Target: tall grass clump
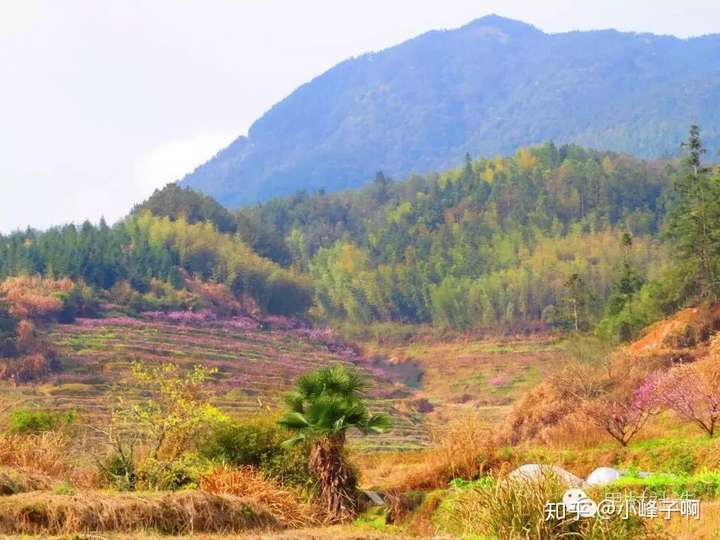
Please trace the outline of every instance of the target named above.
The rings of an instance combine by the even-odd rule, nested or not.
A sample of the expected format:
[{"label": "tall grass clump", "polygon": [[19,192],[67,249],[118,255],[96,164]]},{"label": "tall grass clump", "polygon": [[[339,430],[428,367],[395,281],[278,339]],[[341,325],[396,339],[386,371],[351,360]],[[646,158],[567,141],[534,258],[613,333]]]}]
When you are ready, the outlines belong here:
[{"label": "tall grass clump", "polygon": [[412,470],[396,488],[401,491],[444,488],[454,479],[474,480],[496,469],[502,464],[496,448],[492,443],[492,433],[487,424],[478,417],[468,416],[451,422],[443,429],[436,429],[432,435],[435,445],[434,449],[424,454],[422,466]]},{"label": "tall grass clump", "polygon": [[66,434],[53,431],[49,431],[38,434],[24,435],[9,433],[0,434],[0,465],[36,471],[54,477],[61,476],[68,473],[70,466],[68,462],[69,439]]},{"label": "tall grass clump", "polygon": [[508,540],[535,538],[546,540],[577,538],[596,540],[619,540],[645,538],[657,538],[656,533],[648,529],[640,519],[631,517],[625,520],[619,514],[606,520],[598,518],[585,518],[575,519],[572,514],[563,519],[546,519],[545,502],[560,502],[567,487],[554,475],[549,474],[537,479],[527,480],[501,480],[490,482],[476,482],[467,487],[455,487],[443,501],[435,514],[434,521],[441,531],[461,537],[500,538]]},{"label": "tall grass clump", "polygon": [[292,491],[284,487],[276,480],[251,467],[245,467],[235,468],[223,467],[213,471],[200,479],[200,487],[203,491],[214,494],[231,494],[251,500],[267,509],[277,518],[287,526],[292,527],[300,527],[319,524],[321,519],[316,509],[309,504],[305,503]]}]

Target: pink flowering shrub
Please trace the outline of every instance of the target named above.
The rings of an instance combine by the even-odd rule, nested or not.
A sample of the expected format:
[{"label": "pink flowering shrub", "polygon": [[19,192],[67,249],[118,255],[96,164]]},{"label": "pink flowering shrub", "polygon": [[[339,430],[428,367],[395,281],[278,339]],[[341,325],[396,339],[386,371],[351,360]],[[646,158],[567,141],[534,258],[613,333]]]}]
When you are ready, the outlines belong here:
[{"label": "pink flowering shrub", "polygon": [[694,364],[682,365],[672,369],[659,379],[656,385],[656,399],[659,404],[671,410],[682,418],[697,425],[711,437],[714,436],[720,417],[720,369],[714,361],[706,361]]},{"label": "pink flowering shrub", "polygon": [[497,375],[488,381],[488,384],[495,387],[503,386],[508,384],[509,380],[507,376],[501,373]]},{"label": "pink flowering shrub", "polygon": [[118,317],[95,318],[76,318],[75,325],[85,328],[97,328],[117,325],[120,326],[140,326],[145,324],[142,320],[126,316],[116,316]]},{"label": "pink flowering shrub", "polygon": [[232,317],[228,319],[223,319],[221,322],[222,326],[229,328],[233,328],[245,330],[255,330],[259,329],[260,325],[258,321],[252,317],[244,316],[239,316],[237,317]]},{"label": "pink flowering shrub", "polygon": [[262,323],[275,330],[293,330],[301,327],[302,323],[296,319],[280,315],[267,315],[262,318]]},{"label": "pink flowering shrub", "polygon": [[659,412],[659,404],[657,398],[658,375],[650,375],[635,387],[616,384],[608,391],[586,402],[584,406],[584,412],[596,426],[603,430],[624,447],[643,429],[650,417]]},{"label": "pink flowering shrub", "polygon": [[166,312],[160,311],[150,311],[141,313],[143,316],[152,320],[168,322],[178,324],[197,324],[215,320],[216,318],[215,314],[206,310],[196,312],[190,311],[170,311]]}]

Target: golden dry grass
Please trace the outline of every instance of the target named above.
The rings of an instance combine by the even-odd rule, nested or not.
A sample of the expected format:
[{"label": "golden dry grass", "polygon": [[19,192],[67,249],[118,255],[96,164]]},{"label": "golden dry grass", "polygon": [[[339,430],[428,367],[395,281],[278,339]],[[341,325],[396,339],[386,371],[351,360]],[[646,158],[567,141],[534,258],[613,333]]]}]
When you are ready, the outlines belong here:
[{"label": "golden dry grass", "polygon": [[0,534],[83,534],[96,532],[117,531],[128,532],[146,530],[152,530],[168,534],[188,534],[194,532],[220,532],[227,533],[257,529],[277,529],[283,527],[272,514],[253,501],[230,495],[215,495],[199,491],[188,491],[165,494],[115,494],[92,491],[69,495],[61,495],[45,492],[34,492],[0,498]]},{"label": "golden dry grass", "polygon": [[0,467],[0,496],[6,496],[24,492],[50,489],[53,483],[52,479],[44,475],[30,471]]},{"label": "golden dry grass", "polygon": [[672,519],[663,523],[664,528],[671,537],[677,540],[717,540],[720,536],[720,501],[702,501],[700,508],[700,520],[688,519],[674,515]]},{"label": "golden dry grass", "polygon": [[23,435],[6,433],[0,434],[0,465],[37,471],[55,477],[67,473],[69,468],[68,461],[69,438],[64,434],[56,432],[46,432],[35,435]]},{"label": "golden dry grass", "polygon": [[224,468],[216,470],[202,478],[200,482],[200,488],[204,491],[214,494],[230,494],[254,501],[268,510],[277,518],[286,525],[294,528],[319,524],[322,520],[318,510],[309,504],[303,502],[292,492],[280,486],[278,482],[270,478],[258,471],[249,467],[240,468]]},{"label": "golden dry grass", "polygon": [[[427,537],[423,535],[409,535],[400,531],[386,528],[381,531],[377,531],[368,526],[348,525],[335,525],[337,526],[317,527],[279,531],[259,531],[235,533],[230,536],[223,534],[212,534],[194,533],[190,536],[186,535],[179,536],[162,534],[146,531],[140,531],[129,534],[125,533],[101,534],[103,535],[43,536],[43,540],[177,540],[190,538],[194,540],[336,540],[385,540],[389,538],[398,539]],[[427,538],[443,539],[452,537],[429,534]],[[17,538],[0,535],[0,539],[11,538]]]},{"label": "golden dry grass", "polygon": [[100,478],[97,469],[91,466],[79,467],[72,463],[73,449],[69,436],[63,433],[50,431],[38,434],[25,435],[6,433],[0,433],[0,466],[16,469],[27,475],[43,476],[56,481],[70,481],[74,486],[87,489],[100,487]]},{"label": "golden dry grass", "polygon": [[426,450],[408,452],[363,454],[355,456],[354,461],[361,473],[361,485],[368,488],[373,487],[396,492],[446,487],[452,478],[476,478],[498,468],[501,463],[497,456],[497,450],[492,441],[492,432],[485,422],[477,416],[468,415],[454,420],[442,429],[435,429],[433,433],[434,448]]}]

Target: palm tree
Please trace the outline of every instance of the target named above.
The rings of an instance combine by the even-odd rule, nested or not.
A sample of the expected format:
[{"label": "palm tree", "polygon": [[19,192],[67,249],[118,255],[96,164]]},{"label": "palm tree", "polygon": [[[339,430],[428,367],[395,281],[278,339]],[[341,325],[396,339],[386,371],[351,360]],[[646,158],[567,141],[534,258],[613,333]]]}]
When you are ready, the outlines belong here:
[{"label": "palm tree", "polygon": [[342,365],[335,365],[304,374],[298,378],[295,389],[284,397],[289,410],[279,422],[284,427],[299,434],[285,442],[286,446],[309,440],[311,444],[309,463],[319,482],[321,491],[320,499],[330,521],[343,521],[353,517],[356,512],[356,477],[346,461],[344,452],[347,430],[353,427],[366,434],[384,433],[390,426],[389,419],[384,415],[371,415],[364,401],[367,381],[359,371]]}]

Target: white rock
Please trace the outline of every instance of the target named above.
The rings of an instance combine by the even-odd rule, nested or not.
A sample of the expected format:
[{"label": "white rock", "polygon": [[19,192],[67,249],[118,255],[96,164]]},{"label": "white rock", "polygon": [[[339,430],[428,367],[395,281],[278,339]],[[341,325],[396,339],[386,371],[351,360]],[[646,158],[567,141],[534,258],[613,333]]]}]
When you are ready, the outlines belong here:
[{"label": "white rock", "polygon": [[588,476],[586,481],[588,485],[592,486],[599,485],[606,485],[613,482],[622,476],[621,471],[608,467],[598,467]]},{"label": "white rock", "polygon": [[526,464],[516,469],[508,475],[508,480],[513,480],[536,481],[547,475],[555,475],[566,487],[573,488],[585,487],[585,481],[560,467],[552,465]]}]

